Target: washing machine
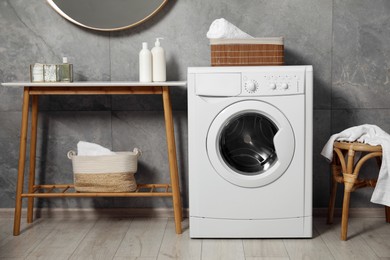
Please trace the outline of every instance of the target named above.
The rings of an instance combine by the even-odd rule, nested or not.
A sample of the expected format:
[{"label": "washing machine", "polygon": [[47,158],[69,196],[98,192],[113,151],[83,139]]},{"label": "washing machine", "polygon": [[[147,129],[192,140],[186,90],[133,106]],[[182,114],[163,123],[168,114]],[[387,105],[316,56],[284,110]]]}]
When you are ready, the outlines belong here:
[{"label": "washing machine", "polygon": [[190,238],[255,238],[278,237],[312,237],[312,161],[313,71],[312,66],[263,66],[261,67],[193,67],[188,69],[188,114],[189,160],[189,196]]}]

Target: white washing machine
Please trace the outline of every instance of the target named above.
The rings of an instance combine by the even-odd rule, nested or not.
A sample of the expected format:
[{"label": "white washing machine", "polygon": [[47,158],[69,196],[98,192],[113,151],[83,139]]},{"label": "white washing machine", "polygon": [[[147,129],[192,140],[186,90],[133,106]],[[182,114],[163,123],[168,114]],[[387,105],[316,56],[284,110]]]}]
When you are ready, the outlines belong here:
[{"label": "white washing machine", "polygon": [[201,67],[188,69],[188,110],[189,144],[189,182],[190,238],[222,237],[231,238],[238,237],[246,238],[285,237],[312,237],[312,122],[313,104],[312,100],[313,74],[312,66],[273,66],[271,67]]}]

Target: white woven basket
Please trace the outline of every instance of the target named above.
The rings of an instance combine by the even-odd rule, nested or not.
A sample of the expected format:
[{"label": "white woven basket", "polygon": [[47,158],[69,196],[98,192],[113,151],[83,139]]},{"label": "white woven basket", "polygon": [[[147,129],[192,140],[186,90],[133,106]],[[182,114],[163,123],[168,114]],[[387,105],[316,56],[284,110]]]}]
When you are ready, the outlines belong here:
[{"label": "white woven basket", "polygon": [[140,149],[134,148],[133,152],[118,152],[114,155],[90,156],[77,156],[75,151],[68,151],[68,158],[72,160],[73,171],[74,175],[74,182],[75,190],[79,192],[131,192],[136,190],[137,186],[134,176],[137,170],[137,161],[141,153]]}]

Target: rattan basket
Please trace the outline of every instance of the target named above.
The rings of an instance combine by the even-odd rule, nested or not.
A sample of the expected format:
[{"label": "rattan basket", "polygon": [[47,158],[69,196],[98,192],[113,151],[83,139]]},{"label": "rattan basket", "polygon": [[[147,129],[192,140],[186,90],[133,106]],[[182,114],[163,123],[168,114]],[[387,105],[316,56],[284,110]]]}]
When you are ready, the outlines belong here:
[{"label": "rattan basket", "polygon": [[211,66],[259,66],[282,65],[284,64],[284,44],[283,37],[275,37],[271,38],[264,38],[242,39],[210,39],[211,57]]},{"label": "rattan basket", "polygon": [[137,186],[134,176],[137,170],[137,164],[138,158],[141,154],[141,152],[137,147],[131,152],[118,152],[114,155],[88,156],[77,156],[75,151],[68,151],[68,158],[72,160],[72,164],[74,176],[74,186],[76,191],[81,192],[132,192],[136,190]]}]

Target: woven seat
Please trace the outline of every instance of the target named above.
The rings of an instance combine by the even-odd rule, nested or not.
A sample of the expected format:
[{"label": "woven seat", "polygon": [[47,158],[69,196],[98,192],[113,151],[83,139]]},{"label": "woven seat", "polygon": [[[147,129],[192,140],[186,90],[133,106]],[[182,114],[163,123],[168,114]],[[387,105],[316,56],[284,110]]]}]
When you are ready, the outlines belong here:
[{"label": "woven seat", "polygon": [[[350,194],[357,189],[365,187],[375,187],[377,179],[367,179],[359,177],[359,173],[364,163],[369,159],[376,158],[379,168],[381,164],[382,154],[382,148],[380,145],[376,146],[372,146],[367,144],[356,142],[343,142],[335,141],[333,147],[334,154],[332,164],[332,181],[331,194],[329,203],[327,220],[328,224],[333,223],[334,210],[337,187],[338,182],[344,184],[344,193],[342,213],[341,234],[341,240],[347,240],[348,218],[349,212]],[[390,223],[390,208],[385,206],[386,222]],[[355,157],[357,152],[360,152],[361,154],[357,161]]]}]

